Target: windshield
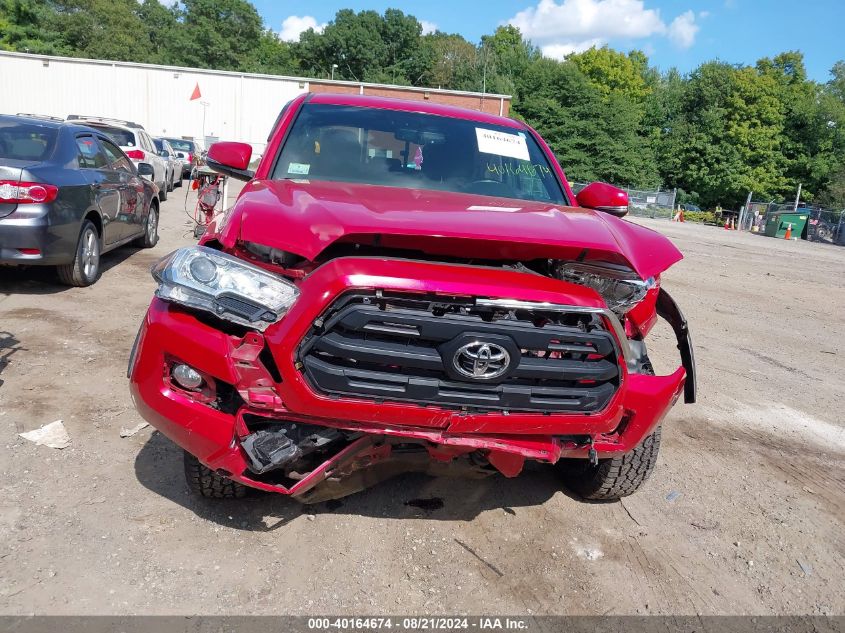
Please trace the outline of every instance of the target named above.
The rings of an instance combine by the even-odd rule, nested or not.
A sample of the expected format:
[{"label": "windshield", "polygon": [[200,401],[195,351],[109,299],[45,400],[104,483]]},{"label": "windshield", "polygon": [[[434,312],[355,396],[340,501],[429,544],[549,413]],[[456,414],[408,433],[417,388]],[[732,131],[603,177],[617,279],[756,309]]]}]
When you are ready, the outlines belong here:
[{"label": "windshield", "polygon": [[297,118],[275,168],[273,179],[308,179],[370,184],[416,189],[430,189],[556,203],[564,203],[563,192],[545,156],[530,133],[513,128],[436,115],[336,105],[307,104]]},{"label": "windshield", "polygon": [[193,151],[193,143],[189,141],[177,139],[167,139],[171,146],[176,150],[191,152]]},{"label": "windshield", "polygon": [[0,159],[43,161],[50,153],[57,133],[55,128],[30,124],[13,123],[9,125],[0,125]]}]

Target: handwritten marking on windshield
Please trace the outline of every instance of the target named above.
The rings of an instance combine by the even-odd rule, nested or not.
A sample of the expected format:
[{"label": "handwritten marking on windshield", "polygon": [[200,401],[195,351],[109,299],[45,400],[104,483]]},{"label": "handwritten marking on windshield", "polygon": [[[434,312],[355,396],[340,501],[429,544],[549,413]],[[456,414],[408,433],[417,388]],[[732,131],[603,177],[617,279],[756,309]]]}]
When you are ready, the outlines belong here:
[{"label": "handwritten marking on windshield", "polygon": [[538,177],[545,177],[551,174],[551,169],[547,166],[539,164],[521,163],[515,167],[510,163],[503,163],[501,164],[488,162],[486,169],[488,173],[493,173],[499,176],[508,175],[512,175],[516,176],[520,175],[537,178]]}]

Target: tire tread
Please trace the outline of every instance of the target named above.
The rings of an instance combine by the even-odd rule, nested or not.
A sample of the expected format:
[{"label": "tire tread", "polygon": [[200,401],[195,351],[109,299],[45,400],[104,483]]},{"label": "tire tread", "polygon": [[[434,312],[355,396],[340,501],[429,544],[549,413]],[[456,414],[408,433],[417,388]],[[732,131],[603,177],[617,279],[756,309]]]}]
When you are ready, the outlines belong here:
[{"label": "tire tread", "polygon": [[636,492],[650,476],[656,466],[661,439],[662,429],[659,425],[652,434],[646,437],[638,447],[626,454],[609,459],[601,460],[597,466],[587,466],[581,469],[564,471],[564,476],[568,485],[586,499],[597,500],[617,500]]},{"label": "tire tread", "polygon": [[184,456],[184,468],[186,481],[191,492],[205,498],[229,499],[245,497],[248,491],[247,487],[226,477],[219,475],[201,463],[196,457],[185,451]]}]

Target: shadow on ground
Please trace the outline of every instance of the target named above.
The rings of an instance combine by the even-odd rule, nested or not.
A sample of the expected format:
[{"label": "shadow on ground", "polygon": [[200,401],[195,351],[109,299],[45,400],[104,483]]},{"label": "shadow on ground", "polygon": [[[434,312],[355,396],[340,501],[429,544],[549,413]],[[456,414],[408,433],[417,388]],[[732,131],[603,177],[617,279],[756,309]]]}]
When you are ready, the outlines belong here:
[{"label": "shadow on ground", "polygon": [[579,499],[563,488],[553,467],[529,463],[521,475],[512,479],[494,475],[484,479],[436,478],[415,473],[399,476],[345,498],[307,506],[282,495],[256,492],[241,500],[219,500],[199,498],[188,491],[184,480],[182,450],[161,434],[155,431],[136,457],[135,471],[138,481],[149,490],[184,507],[202,518],[223,525],[251,531],[273,531],[302,514],[336,513],[395,519],[422,519],[449,521],[468,521],[488,510],[496,509],[515,514],[514,508],[542,505],[558,492]]},{"label": "shadow on ground", "polygon": [[[29,295],[40,295],[55,294],[67,291],[72,287],[60,283],[55,268],[51,266],[11,266],[7,267],[0,267],[0,295],[24,294]],[[143,249],[128,246],[124,246],[102,256],[101,263],[101,276],[106,274],[113,268],[124,262]]]},{"label": "shadow on ground", "polygon": [[[0,374],[8,366],[10,358],[17,352],[25,349],[20,346],[20,342],[12,333],[4,331],[0,331]],[[4,381],[0,378],[0,386],[2,386]]]}]

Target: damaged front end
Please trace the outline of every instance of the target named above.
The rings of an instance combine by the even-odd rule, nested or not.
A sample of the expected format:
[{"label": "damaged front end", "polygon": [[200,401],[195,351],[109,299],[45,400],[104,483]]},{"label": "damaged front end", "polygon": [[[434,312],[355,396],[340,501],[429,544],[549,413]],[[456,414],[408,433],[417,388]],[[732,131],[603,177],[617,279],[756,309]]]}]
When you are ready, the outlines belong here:
[{"label": "damaged front end", "polygon": [[[547,261],[548,275],[521,268],[470,266],[390,258],[340,257],[288,278],[215,249],[198,247],[176,252],[153,269],[160,286],[142,325],[130,362],[131,392],[141,415],[216,474],[254,488],[286,494],[308,503],[344,496],[404,471],[480,477],[495,473],[516,477],[527,459],[552,464],[569,457],[596,463],[633,451],[657,426],[683,390],[687,401],[694,399],[694,368],[686,323],[676,305],[655,282],[631,283],[620,270],[612,284],[597,288],[596,269]],[[654,376],[641,339],[650,328],[651,316],[620,317],[603,295],[612,293],[621,305],[634,299],[670,322],[677,333],[684,365],[668,376]]]}]

